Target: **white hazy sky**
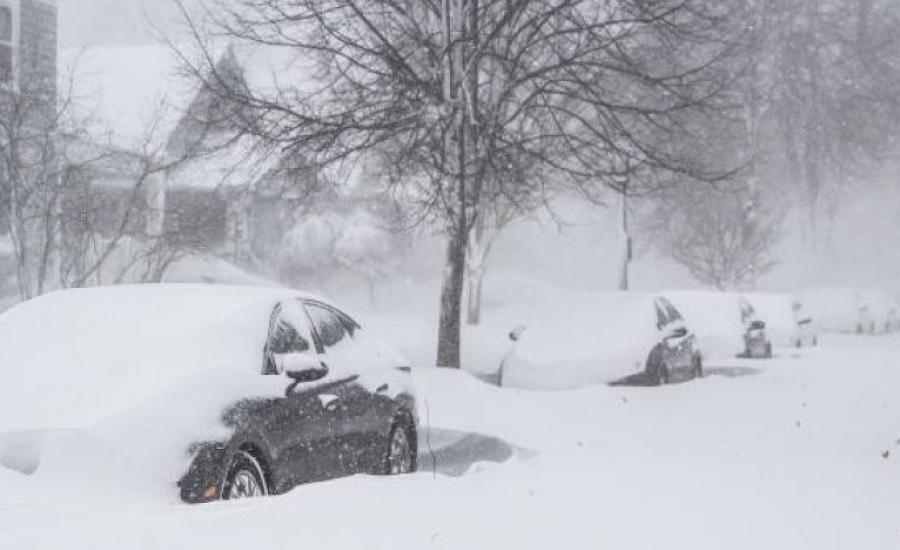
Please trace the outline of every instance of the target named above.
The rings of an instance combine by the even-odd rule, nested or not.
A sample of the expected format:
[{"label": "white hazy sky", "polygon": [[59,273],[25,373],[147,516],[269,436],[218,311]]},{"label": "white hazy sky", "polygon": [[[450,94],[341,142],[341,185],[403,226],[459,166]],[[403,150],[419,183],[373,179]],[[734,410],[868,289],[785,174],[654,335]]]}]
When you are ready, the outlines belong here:
[{"label": "white hazy sky", "polygon": [[[138,44],[152,42],[154,34],[153,26],[147,21],[152,21],[167,30],[177,27],[174,23],[176,12],[172,0],[58,0],[60,21],[60,45],[62,49],[80,48],[95,45],[124,44]],[[195,0],[187,0],[189,6]]]}]

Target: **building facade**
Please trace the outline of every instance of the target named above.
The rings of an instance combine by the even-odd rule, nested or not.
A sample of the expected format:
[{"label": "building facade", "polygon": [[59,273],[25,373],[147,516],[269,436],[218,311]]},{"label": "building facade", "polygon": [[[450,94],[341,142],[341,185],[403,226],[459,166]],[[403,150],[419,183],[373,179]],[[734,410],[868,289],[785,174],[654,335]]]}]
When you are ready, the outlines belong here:
[{"label": "building facade", "polygon": [[58,39],[58,12],[56,0],[0,0],[0,87],[17,90],[39,86],[43,88],[53,88],[46,92],[54,95],[57,73]]}]

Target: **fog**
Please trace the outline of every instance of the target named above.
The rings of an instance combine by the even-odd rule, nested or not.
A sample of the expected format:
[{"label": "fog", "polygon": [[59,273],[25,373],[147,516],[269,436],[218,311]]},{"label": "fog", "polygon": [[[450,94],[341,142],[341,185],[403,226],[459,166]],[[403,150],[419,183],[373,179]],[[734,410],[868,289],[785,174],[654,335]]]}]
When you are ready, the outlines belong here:
[{"label": "fog", "polygon": [[[820,230],[824,240],[813,245],[808,226],[803,220],[808,215],[802,200],[794,192],[784,216],[782,233],[773,255],[774,268],[753,283],[755,288],[793,292],[805,286],[839,285],[895,287],[900,267],[900,256],[892,245],[897,231],[893,222],[898,205],[894,182],[896,178],[895,161],[891,151],[886,151],[880,161],[867,161],[864,168],[851,175],[841,174],[841,190],[829,198]],[[491,262],[492,268],[504,272],[526,272],[553,284],[586,290],[616,288],[619,268],[615,259],[620,253],[621,239],[617,232],[616,199],[609,197],[607,207],[579,204],[573,200],[564,200],[544,209],[536,209],[527,220],[517,221],[501,235]],[[158,44],[161,36],[184,39],[181,17],[173,3],[143,0],[60,0],[60,46],[63,50],[108,48]],[[646,290],[703,285],[652,245],[660,236],[636,234],[635,256],[631,271],[633,288]],[[151,104],[159,98],[149,93],[144,97],[135,92],[137,111],[141,102]],[[887,140],[895,136],[882,134],[878,139]],[[115,67],[92,69],[114,71]]]},{"label": "fog", "polygon": [[178,26],[177,11],[172,2],[153,0],[59,0],[60,26],[59,24],[60,44],[61,49],[79,49],[93,46],[110,45],[144,44],[153,43],[160,35],[160,31],[167,32]]}]

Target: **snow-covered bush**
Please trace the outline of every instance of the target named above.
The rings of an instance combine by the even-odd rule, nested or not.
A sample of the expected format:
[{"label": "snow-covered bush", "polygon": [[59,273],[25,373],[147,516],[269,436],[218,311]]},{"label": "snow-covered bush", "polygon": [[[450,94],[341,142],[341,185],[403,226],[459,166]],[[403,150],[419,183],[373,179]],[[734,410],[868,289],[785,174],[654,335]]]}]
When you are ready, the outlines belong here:
[{"label": "snow-covered bush", "polygon": [[278,268],[281,278],[287,282],[301,286],[307,286],[312,283],[327,286],[337,281],[362,279],[372,292],[377,281],[394,271],[397,264],[395,250],[399,245],[399,238],[375,216],[363,210],[357,210],[345,215],[332,212],[308,216],[301,220],[284,236],[278,258]]}]

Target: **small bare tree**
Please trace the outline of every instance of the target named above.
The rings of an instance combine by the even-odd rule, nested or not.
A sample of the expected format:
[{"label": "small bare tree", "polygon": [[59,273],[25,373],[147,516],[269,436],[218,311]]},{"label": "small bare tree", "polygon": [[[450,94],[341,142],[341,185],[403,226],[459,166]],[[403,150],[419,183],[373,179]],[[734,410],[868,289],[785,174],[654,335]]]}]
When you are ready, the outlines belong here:
[{"label": "small bare tree", "polygon": [[78,130],[71,125],[70,110],[71,87],[59,95],[55,76],[32,70],[22,70],[16,84],[0,89],[0,217],[3,223],[2,231],[8,235],[14,255],[16,287],[19,298],[25,299],[38,295],[55,286],[55,267],[58,263],[58,249],[61,200],[64,192],[61,150],[64,146],[62,137],[67,134],[74,137]]},{"label": "small bare tree", "polygon": [[752,287],[757,280],[777,264],[773,257],[773,248],[781,237],[780,211],[774,206],[760,204],[758,194],[751,191],[745,183],[724,183],[716,186],[696,184],[665,195],[660,201],[653,215],[655,230],[652,234],[656,236],[664,253],[686,268],[700,282],[724,290]]}]

